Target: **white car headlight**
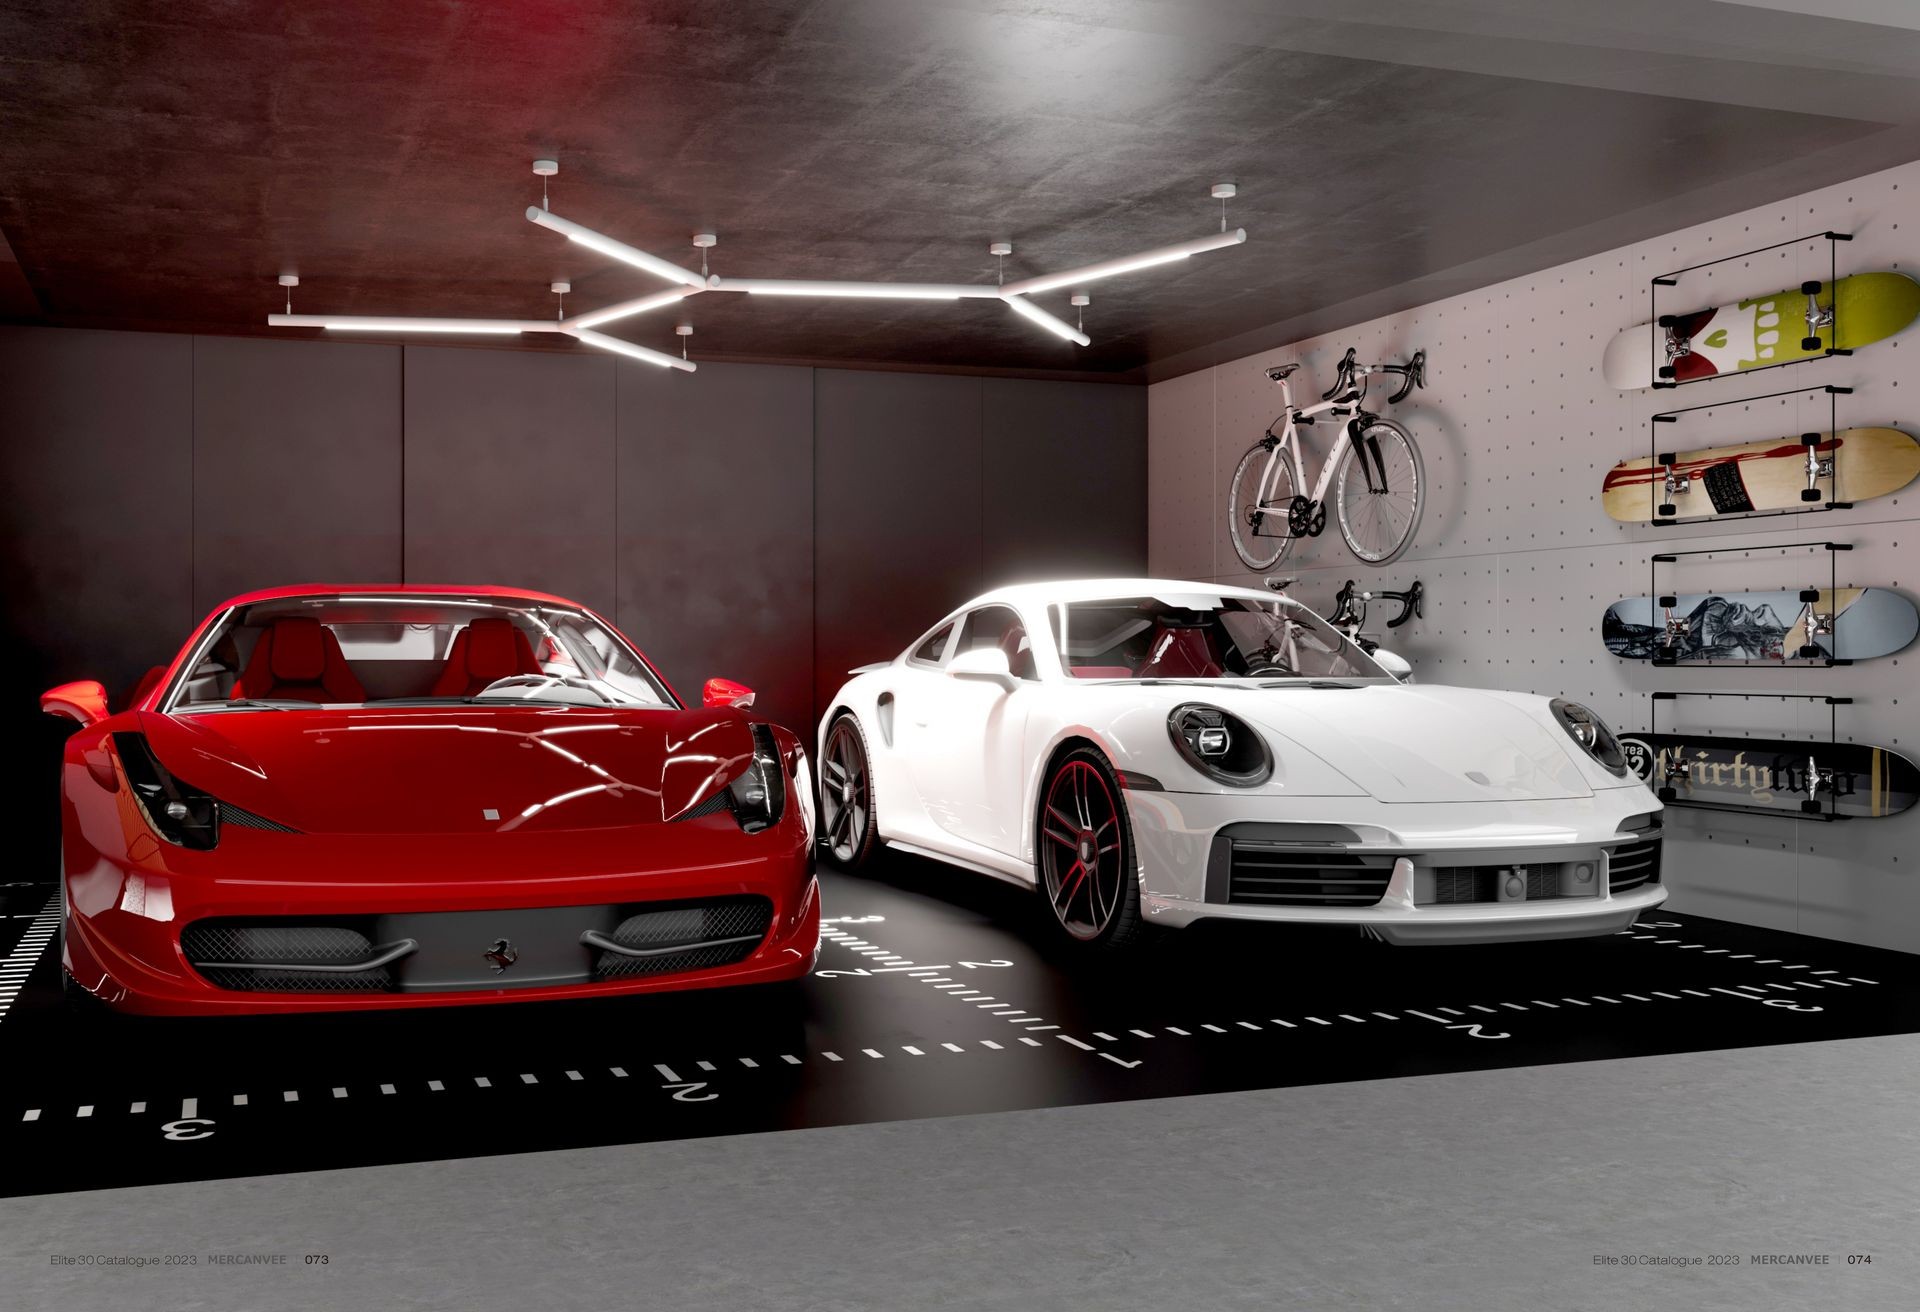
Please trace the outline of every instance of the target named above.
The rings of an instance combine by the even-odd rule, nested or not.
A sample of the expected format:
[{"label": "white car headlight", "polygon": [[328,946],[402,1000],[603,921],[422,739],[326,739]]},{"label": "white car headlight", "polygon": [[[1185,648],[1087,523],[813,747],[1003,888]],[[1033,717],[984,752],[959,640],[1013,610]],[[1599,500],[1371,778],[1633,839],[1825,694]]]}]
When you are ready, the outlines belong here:
[{"label": "white car headlight", "polygon": [[1243,721],[1220,708],[1200,703],[1184,703],[1174,708],[1168,716],[1168,731],[1173,744],[1190,766],[1214,781],[1234,787],[1255,787],[1267,781],[1273,773],[1274,759],[1263,735]]},{"label": "white car headlight", "polygon": [[1563,698],[1556,698],[1550,702],[1550,709],[1559,724],[1587,754],[1610,773],[1625,778],[1629,772],[1626,757],[1615,735],[1597,714],[1582,704]]}]

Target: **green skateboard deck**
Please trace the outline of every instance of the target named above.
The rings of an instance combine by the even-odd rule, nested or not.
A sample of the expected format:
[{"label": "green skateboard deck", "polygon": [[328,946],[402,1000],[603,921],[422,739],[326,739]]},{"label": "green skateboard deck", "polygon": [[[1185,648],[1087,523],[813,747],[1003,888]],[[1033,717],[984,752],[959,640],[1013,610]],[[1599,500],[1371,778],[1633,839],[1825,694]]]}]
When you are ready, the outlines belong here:
[{"label": "green skateboard deck", "polygon": [[1646,388],[1657,381],[1679,383],[1817,357],[1832,349],[1853,350],[1898,334],[1920,316],[1920,284],[1900,273],[1876,272],[1851,275],[1833,283],[1809,282],[1796,289],[1687,314],[1661,316],[1657,323],[1636,325],[1617,334],[1605,349],[1601,371],[1610,385],[1619,389]]}]

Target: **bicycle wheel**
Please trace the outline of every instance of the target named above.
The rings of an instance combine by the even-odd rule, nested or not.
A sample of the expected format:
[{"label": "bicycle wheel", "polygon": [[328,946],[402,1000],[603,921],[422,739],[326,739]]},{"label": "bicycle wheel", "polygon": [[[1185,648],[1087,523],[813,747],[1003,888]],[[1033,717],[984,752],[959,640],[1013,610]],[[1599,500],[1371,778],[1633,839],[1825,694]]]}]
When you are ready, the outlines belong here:
[{"label": "bicycle wheel", "polygon": [[1383,565],[1399,558],[1411,545],[1420,521],[1426,490],[1423,463],[1416,444],[1406,429],[1390,420],[1379,419],[1361,433],[1359,443],[1347,442],[1336,479],[1335,497],[1341,535],[1355,556],[1368,564]]},{"label": "bicycle wheel", "polygon": [[[1285,556],[1293,541],[1288,514],[1296,494],[1291,468],[1286,459],[1257,442],[1241,459],[1230,484],[1227,512],[1231,538],[1237,554],[1249,570],[1260,571],[1271,569]],[[1260,484],[1270,459],[1276,465],[1266,500],[1258,500]]]}]

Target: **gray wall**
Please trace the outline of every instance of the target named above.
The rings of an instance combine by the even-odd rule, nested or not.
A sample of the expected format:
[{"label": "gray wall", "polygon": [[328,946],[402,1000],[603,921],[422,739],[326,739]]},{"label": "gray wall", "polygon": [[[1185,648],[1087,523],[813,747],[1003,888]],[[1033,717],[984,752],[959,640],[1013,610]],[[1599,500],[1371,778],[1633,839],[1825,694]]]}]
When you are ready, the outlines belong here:
[{"label": "gray wall", "polygon": [[0,533],[8,678],[1,723],[34,741],[50,799],[57,728],[37,715],[37,693],[55,682],[97,676],[116,694],[175,651],[191,626],[224,597],[288,582],[445,582],[528,586],[575,598],[613,617],[692,699],[706,677],[722,673],[756,687],[762,712],[804,734],[848,666],[890,656],[943,611],[1000,580],[1079,572],[1139,573],[1146,562],[1146,392],[1144,387],[711,363],[689,376],[602,354],[0,327],[0,463],[6,495]]},{"label": "gray wall", "polygon": [[[1610,656],[1600,641],[1600,617],[1614,600],[1649,594],[1649,555],[1664,550],[1737,549],[1663,569],[1659,591],[1698,592],[1825,586],[1827,555],[1785,545],[1832,539],[1855,544],[1841,560],[1839,583],[1920,592],[1913,565],[1920,497],[1915,487],[1835,513],[1654,528],[1616,523],[1598,505],[1602,477],[1617,461],[1649,454],[1650,415],[1684,406],[1712,406],[1662,430],[1661,450],[1697,448],[1832,427],[1826,401],[1748,399],[1831,383],[1857,389],[1839,402],[1838,426],[1889,425],[1920,434],[1914,380],[1902,361],[1920,349],[1920,329],[1842,357],[1661,391],[1614,391],[1598,373],[1603,347],[1619,329],[1648,320],[1649,278],[1672,269],[1829,229],[1855,235],[1840,251],[1840,273],[1915,269],[1920,230],[1920,164],[1913,164],[1159,383],[1150,388],[1150,556],[1155,573],[1247,583],[1221,514],[1234,466],[1279,409],[1265,365],[1300,359],[1300,397],[1315,400],[1348,345],[1370,360],[1428,350],[1430,388],[1393,411],[1422,444],[1431,500],[1413,550],[1385,571],[1360,566],[1332,529],[1283,563],[1299,597],[1324,609],[1345,579],[1385,588],[1427,585],[1426,617],[1392,633],[1374,626],[1425,680],[1573,696],[1589,703],[1621,731],[1647,730],[1652,690],[1842,693],[1858,700],[1839,717],[1839,736],[1920,757],[1920,699],[1912,695],[1914,652],[1833,670],[1660,669]],[[1673,809],[1666,867],[1674,909],[1912,951],[1920,950],[1920,811],[1840,824]],[[1663,308],[1687,310],[1829,277],[1827,242],[1794,245],[1693,275]],[[1826,730],[1825,708],[1803,722],[1788,703],[1690,700],[1661,706],[1660,728],[1710,734],[1803,737]],[[1307,450],[1321,453],[1334,429],[1307,428]]]}]

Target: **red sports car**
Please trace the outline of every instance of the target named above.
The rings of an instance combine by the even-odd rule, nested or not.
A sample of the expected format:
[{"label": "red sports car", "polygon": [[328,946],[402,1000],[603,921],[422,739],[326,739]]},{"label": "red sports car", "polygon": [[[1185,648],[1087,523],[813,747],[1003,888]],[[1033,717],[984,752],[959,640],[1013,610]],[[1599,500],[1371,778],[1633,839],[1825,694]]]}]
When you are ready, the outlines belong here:
[{"label": "red sports car", "polygon": [[124,1012],[163,1015],[343,1010],[597,996],[792,980],[808,973],[818,948],[819,897],[813,869],[812,788],[804,751],[792,733],[744,714],[753,694],[728,680],[709,680],[700,709],[686,706],[634,645],[588,609],[556,597],[503,588],[298,586],[242,595],[215,609],[169,666],[151,671],[126,708],[110,714],[100,683],[70,683],[43,695],[42,708],[82,722],[65,746],[62,789],[65,983]]}]

